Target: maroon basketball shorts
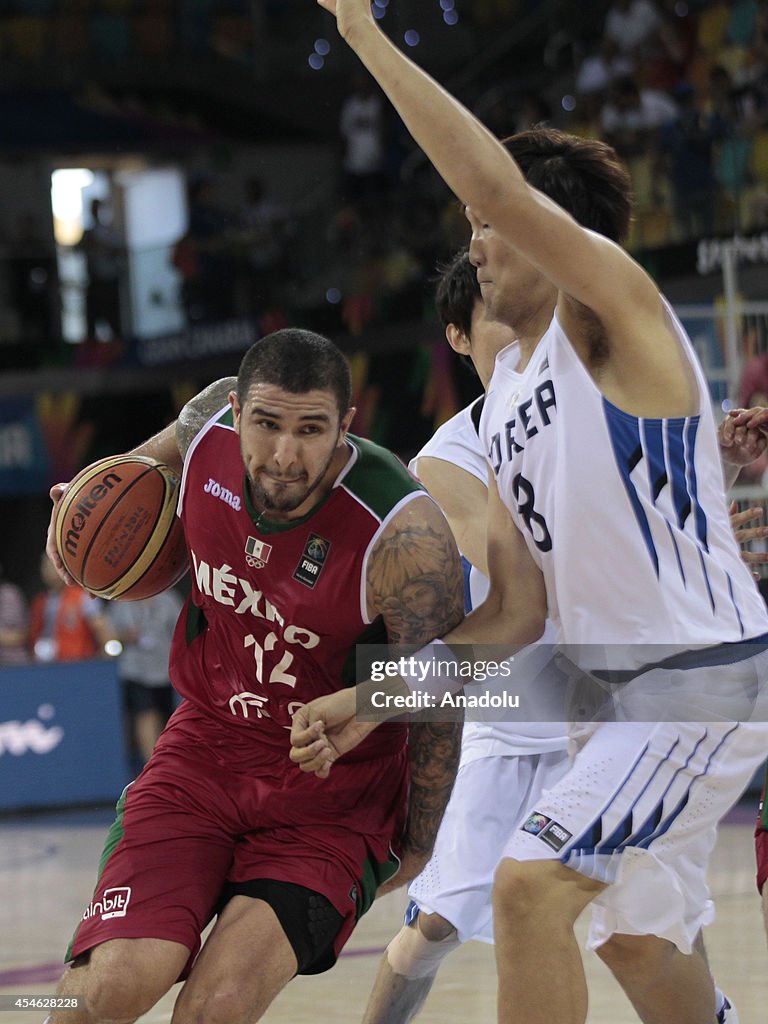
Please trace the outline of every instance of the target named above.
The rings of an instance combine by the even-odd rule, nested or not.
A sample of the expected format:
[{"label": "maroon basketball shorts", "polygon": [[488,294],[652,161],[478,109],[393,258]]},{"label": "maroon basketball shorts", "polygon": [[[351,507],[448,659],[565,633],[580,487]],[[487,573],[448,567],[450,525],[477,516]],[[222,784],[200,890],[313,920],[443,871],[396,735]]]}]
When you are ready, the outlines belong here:
[{"label": "maroon basketball shorts", "polygon": [[407,789],[407,754],[404,748],[376,760],[336,764],[327,781],[301,772],[282,751],[260,775],[253,767],[241,775],[233,764],[220,764],[203,744],[184,750],[161,744],[141,776],[124,791],[105,845],[97,887],[71,942],[68,960],[107,940],[119,938],[155,938],[181,943],[190,950],[190,965],[199,948],[201,932],[212,918],[225,885],[259,879],[295,883],[324,895],[344,919],[333,946],[336,955],[349,937],[358,918],[371,904],[378,884],[395,871],[390,845],[396,845],[404,824]]},{"label": "maroon basketball shorts", "polygon": [[768,801],[766,797],[768,793],[768,764],[766,764],[766,771],[755,834],[755,841],[757,872],[757,883],[758,891],[762,893],[763,887],[768,877]]}]

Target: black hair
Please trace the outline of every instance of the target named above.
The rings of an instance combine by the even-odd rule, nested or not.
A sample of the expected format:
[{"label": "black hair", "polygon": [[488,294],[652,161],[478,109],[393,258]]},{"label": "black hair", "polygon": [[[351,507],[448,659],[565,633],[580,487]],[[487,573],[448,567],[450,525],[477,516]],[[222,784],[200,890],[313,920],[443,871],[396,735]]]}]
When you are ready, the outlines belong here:
[{"label": "black hair", "polygon": [[438,267],[439,274],[435,296],[435,303],[439,318],[444,328],[451,324],[459,328],[466,336],[470,338],[472,314],[476,303],[481,298],[476,269],[470,262],[468,247],[457,252],[449,262]]},{"label": "black hair", "polygon": [[244,356],[239,368],[236,387],[239,404],[243,406],[253,385],[257,383],[273,384],[295,395],[315,390],[326,390],[334,393],[341,420],[349,409],[351,402],[351,374],[347,359],[333,342],[321,335],[299,328],[288,328],[271,333],[255,343]]},{"label": "black hair", "polygon": [[[444,329],[450,324],[457,327],[471,343],[472,316],[476,303],[482,299],[476,269],[469,261],[469,250],[465,247],[457,252],[449,262],[438,267],[437,286],[435,296],[435,303],[438,315]],[[457,353],[462,363],[476,376],[476,369],[470,357],[462,353]]]},{"label": "black hair", "polygon": [[632,213],[632,192],[629,174],[613,148],[604,142],[578,137],[548,126],[538,125],[502,140],[504,145],[514,158],[528,183],[545,194],[569,213],[583,226],[620,243],[628,236]]}]

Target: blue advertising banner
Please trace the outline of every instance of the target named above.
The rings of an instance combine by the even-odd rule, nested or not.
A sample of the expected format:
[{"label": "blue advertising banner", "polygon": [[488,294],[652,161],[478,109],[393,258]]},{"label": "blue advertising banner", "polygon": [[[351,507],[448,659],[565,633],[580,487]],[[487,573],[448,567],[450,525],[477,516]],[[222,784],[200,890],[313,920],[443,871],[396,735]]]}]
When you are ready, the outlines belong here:
[{"label": "blue advertising banner", "polygon": [[0,669],[0,810],[42,807],[116,800],[129,778],[124,749],[119,683],[114,661],[90,661]]},{"label": "blue advertising banner", "polygon": [[256,321],[249,318],[242,317],[208,324],[199,324],[173,334],[156,337],[135,339],[132,344],[132,355],[141,366],[154,367],[243,353],[263,334],[261,327]]},{"label": "blue advertising banner", "polygon": [[0,401],[0,494],[18,495],[45,491],[49,485],[49,462],[47,449],[33,400],[26,398],[6,398]]}]

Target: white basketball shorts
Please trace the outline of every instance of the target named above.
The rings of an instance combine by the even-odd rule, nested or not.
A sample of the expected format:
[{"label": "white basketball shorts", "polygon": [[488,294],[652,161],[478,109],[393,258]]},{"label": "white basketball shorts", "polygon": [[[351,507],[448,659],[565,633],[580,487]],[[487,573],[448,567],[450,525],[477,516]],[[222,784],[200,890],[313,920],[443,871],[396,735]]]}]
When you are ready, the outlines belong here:
[{"label": "white basketball shorts", "polygon": [[519,825],[527,809],[546,797],[547,790],[561,779],[569,766],[565,749],[541,754],[485,757],[460,766],[449,803],[440,827],[431,859],[409,886],[409,896],[424,913],[439,913],[457,929],[460,942],[475,938],[488,943],[493,943],[493,930],[491,896],[494,874],[513,829]]},{"label": "white basketball shorts", "polygon": [[610,886],[593,902],[593,919],[588,945],[592,949],[602,944],[615,932],[627,934],[655,934],[675,943],[684,953],[689,953],[698,930],[714,918],[706,880],[707,861],[715,840],[717,822],[739,798],[768,752],[768,723],[691,723],[607,722],[573,727],[575,754],[572,766],[558,783],[531,804],[528,816],[511,835],[502,855],[519,860],[559,859],[563,864]]}]

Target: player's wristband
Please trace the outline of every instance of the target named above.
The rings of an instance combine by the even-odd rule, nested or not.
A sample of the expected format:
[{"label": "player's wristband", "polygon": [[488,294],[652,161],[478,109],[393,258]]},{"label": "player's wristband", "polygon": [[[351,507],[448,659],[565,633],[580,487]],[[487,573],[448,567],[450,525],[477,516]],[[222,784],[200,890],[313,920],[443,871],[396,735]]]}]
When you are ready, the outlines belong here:
[{"label": "player's wristband", "polygon": [[436,638],[409,656],[401,659],[400,672],[402,678],[411,693],[427,694],[436,698],[440,698],[461,688],[462,683],[457,680],[457,665],[455,657],[451,649],[443,640]]}]

